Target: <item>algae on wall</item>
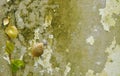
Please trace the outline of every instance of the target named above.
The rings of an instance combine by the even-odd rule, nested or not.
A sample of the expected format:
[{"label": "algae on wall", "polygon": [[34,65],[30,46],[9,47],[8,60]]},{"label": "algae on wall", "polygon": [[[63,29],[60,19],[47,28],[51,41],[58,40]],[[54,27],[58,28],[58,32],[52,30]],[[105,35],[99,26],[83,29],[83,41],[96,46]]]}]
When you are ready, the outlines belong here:
[{"label": "algae on wall", "polygon": [[[119,58],[119,42],[120,44],[119,37],[119,29],[120,31],[119,24],[119,7],[120,1],[118,0],[106,0],[63,0],[8,0],[1,0],[0,5],[0,10],[1,8],[0,15],[1,16],[0,21],[1,26],[0,29],[0,48],[0,75],[3,76],[10,76],[14,75],[19,76],[71,76],[119,76],[119,63],[118,64],[119,60],[115,58]],[[12,70],[9,63],[9,58],[5,51],[6,43],[7,39],[8,40],[14,44],[15,46],[14,52],[12,53],[11,58],[14,59],[22,60],[25,64],[25,66],[17,71],[16,73],[12,73]],[[7,26],[4,26],[2,22],[5,17],[10,17],[10,25],[14,25],[17,29],[19,33],[16,39],[10,39],[8,35],[4,31]],[[44,48],[44,52],[41,57],[37,58],[33,58],[31,55],[31,51],[30,50],[34,44],[40,43],[38,42],[43,42],[47,45]],[[114,71],[111,70],[114,69]]]}]

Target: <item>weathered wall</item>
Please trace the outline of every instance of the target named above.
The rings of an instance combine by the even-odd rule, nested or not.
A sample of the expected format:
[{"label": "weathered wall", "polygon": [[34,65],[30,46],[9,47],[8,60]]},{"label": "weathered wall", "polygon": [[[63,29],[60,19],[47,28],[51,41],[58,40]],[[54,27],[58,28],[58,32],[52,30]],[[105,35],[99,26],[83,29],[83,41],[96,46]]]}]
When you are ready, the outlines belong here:
[{"label": "weathered wall", "polygon": [[[11,76],[15,74],[17,75],[15,76],[118,76],[120,75],[119,70],[120,72],[119,63],[119,57],[120,49],[119,44],[120,42],[119,37],[120,39],[119,32],[120,28],[119,24],[120,2],[119,0],[67,0],[5,0],[1,0],[0,5],[0,17],[1,15],[0,22],[0,76]],[[11,56],[12,59],[19,59],[23,60],[25,64],[24,68],[20,69],[15,73],[13,74],[9,63],[7,62],[9,61],[8,54],[6,54],[5,50],[6,44],[5,44],[7,40],[10,40],[13,44],[14,42],[15,47],[14,51]],[[10,24],[16,26],[19,32],[18,36],[14,39],[10,39],[6,34],[4,30],[8,26],[4,26],[2,22],[4,18],[9,16],[10,18]],[[41,42],[47,42],[47,46],[44,47],[44,52],[41,57],[37,58],[33,58],[31,55],[31,51],[30,50],[33,45],[38,43]]]}]

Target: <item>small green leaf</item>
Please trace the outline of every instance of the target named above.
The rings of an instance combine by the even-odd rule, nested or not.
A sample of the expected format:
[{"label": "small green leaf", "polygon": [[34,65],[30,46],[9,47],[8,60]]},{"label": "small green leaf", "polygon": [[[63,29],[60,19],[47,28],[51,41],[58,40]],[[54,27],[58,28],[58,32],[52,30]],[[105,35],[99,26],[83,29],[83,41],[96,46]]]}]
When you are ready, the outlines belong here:
[{"label": "small green leaf", "polygon": [[12,39],[16,38],[18,34],[18,31],[16,27],[12,25],[8,25],[10,26],[6,27],[5,32],[8,36]]},{"label": "small green leaf", "polygon": [[14,44],[12,42],[8,41],[7,40],[6,45],[5,51],[9,54],[11,54],[13,52],[14,48]]},{"label": "small green leaf", "polygon": [[24,67],[24,62],[21,60],[12,60],[11,63],[11,67],[13,71],[14,72],[15,72],[21,68]]}]

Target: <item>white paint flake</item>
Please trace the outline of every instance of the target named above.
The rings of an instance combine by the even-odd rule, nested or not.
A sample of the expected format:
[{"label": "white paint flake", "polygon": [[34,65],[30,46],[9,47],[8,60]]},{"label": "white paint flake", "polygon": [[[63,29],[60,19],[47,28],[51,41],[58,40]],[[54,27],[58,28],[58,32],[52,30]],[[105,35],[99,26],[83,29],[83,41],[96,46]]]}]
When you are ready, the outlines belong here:
[{"label": "white paint flake", "polygon": [[93,45],[95,41],[94,42],[94,38],[95,37],[91,36],[86,39],[86,43],[91,44],[89,45]]},{"label": "white paint flake", "polygon": [[67,76],[71,69],[70,66],[72,64],[68,63],[66,66],[64,73],[64,76]]},{"label": "white paint flake", "polygon": [[10,65],[10,60],[8,55],[6,53],[5,56],[2,58],[5,59]]}]

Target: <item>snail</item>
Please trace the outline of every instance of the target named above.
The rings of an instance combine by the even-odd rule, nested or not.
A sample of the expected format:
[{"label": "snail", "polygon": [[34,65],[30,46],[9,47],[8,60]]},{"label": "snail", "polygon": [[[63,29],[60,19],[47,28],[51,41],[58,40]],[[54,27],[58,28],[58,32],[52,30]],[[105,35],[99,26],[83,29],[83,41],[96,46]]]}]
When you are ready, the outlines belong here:
[{"label": "snail", "polygon": [[34,57],[38,57],[42,55],[43,53],[44,48],[44,44],[42,43],[38,43],[34,45],[31,50],[32,52],[32,56]]},{"label": "snail", "polygon": [[6,27],[5,32],[8,36],[12,39],[16,38],[18,34],[18,31],[16,27],[12,25],[8,25],[8,27]]}]

